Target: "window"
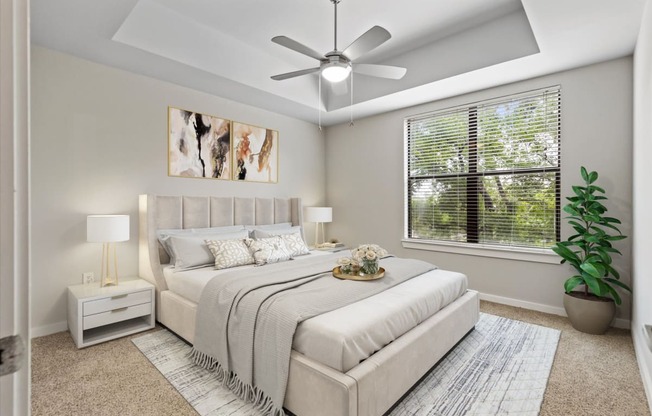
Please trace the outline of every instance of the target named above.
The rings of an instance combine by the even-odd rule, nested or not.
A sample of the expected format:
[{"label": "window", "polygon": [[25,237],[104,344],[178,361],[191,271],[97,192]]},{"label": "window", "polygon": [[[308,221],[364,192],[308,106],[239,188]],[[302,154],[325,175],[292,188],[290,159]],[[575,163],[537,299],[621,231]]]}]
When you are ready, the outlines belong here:
[{"label": "window", "polygon": [[559,86],[416,116],[406,119],[406,237],[410,240],[440,241],[534,248],[548,248],[559,239],[560,219],[560,89]]}]

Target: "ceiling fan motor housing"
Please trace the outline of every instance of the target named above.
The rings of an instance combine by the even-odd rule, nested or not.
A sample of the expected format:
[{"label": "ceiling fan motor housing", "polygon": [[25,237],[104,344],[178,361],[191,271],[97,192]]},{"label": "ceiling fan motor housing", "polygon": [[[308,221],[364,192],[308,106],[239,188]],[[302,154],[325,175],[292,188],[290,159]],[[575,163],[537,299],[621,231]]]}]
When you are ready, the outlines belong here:
[{"label": "ceiling fan motor housing", "polygon": [[327,59],[322,60],[320,66],[321,75],[327,80],[331,82],[340,82],[347,78],[351,71],[351,64],[350,60],[337,51],[332,51],[325,55]]}]

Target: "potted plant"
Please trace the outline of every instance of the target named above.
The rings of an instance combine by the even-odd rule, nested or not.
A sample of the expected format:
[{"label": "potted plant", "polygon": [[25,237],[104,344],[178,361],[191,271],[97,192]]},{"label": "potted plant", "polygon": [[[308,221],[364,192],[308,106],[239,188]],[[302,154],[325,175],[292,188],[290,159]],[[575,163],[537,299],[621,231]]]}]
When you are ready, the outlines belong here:
[{"label": "potted plant", "polygon": [[[612,243],[626,238],[615,224],[622,224],[618,219],[606,216],[607,208],[600,202],[607,200],[604,189],[594,184],[598,178],[598,172],[588,172],[585,167],[581,167],[581,175],[585,186],[572,186],[574,196],[565,198],[570,202],[562,209],[571,216],[566,219],[576,232],[566,240],[556,243],[552,250],[563,258],[561,263],[569,263],[578,273],[565,281],[564,306],[573,327],[580,331],[592,334],[603,334],[609,327],[615,315],[617,305],[621,305],[621,298],[617,290],[619,288],[631,292],[630,288],[619,280],[620,276],[618,272],[612,265],[612,255],[621,255],[620,251],[613,247]],[[573,291],[583,285],[583,291]]]}]

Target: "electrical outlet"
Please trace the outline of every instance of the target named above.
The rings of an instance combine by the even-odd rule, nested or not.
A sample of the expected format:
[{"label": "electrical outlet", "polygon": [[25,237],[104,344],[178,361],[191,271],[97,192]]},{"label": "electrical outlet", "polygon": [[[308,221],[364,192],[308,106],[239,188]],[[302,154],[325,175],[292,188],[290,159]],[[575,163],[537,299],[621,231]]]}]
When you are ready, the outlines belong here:
[{"label": "electrical outlet", "polygon": [[94,282],[94,273],[92,272],[84,272],[82,275],[82,283],[85,284],[90,284]]}]

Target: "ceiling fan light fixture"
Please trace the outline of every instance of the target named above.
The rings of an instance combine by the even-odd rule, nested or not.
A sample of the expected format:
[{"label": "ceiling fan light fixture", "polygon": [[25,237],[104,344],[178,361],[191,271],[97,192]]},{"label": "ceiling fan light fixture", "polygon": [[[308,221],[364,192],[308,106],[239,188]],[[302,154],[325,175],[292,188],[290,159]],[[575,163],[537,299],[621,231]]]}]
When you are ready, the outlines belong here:
[{"label": "ceiling fan light fixture", "polygon": [[324,65],[321,71],[321,75],[328,81],[333,83],[340,82],[347,78],[351,71],[351,65],[346,63],[336,62],[332,62]]}]

